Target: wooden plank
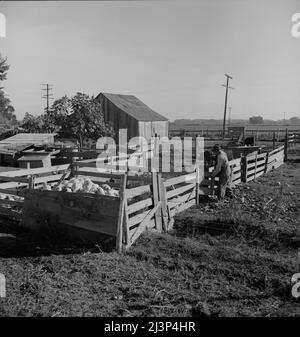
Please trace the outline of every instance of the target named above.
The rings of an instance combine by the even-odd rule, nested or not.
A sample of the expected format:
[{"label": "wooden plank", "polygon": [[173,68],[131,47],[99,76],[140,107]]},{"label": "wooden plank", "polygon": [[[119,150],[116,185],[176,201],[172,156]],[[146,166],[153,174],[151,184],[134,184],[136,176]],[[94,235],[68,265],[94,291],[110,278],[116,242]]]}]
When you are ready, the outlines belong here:
[{"label": "wooden plank", "polygon": [[254,154],[248,155],[246,157],[248,162],[251,161],[255,160],[255,161],[263,159],[266,157],[266,153],[260,153],[262,154],[258,154],[254,155],[256,154],[252,155]]},{"label": "wooden plank", "polygon": [[[35,184],[39,184],[44,183],[56,181],[60,180],[64,174],[56,174],[58,175],[53,175],[49,176],[41,177],[36,178],[34,181]],[[71,174],[69,173],[68,172],[66,178]]]},{"label": "wooden plank", "polygon": [[123,240],[123,226],[124,214],[126,198],[125,193],[127,181],[127,174],[124,174],[122,178],[121,177],[120,188],[120,203],[118,215],[117,231],[116,248],[117,252],[120,253],[122,252]]},{"label": "wooden plank", "polygon": [[0,199],[0,204],[10,205],[14,206],[18,206],[22,207],[24,203],[24,200],[16,201],[18,200],[16,200]]},{"label": "wooden plank", "polygon": [[241,183],[241,178],[238,179],[232,182],[233,185],[236,185]]},{"label": "wooden plank", "polygon": [[28,184],[26,183],[21,183],[10,182],[6,183],[0,183],[0,188],[3,189],[14,189],[22,187],[22,188],[24,187],[28,187]]},{"label": "wooden plank", "polygon": [[13,171],[9,171],[5,172],[5,176],[8,177],[18,177],[32,175],[38,175],[42,173],[48,173],[58,171],[58,172],[61,171],[65,170],[69,168],[69,164],[65,164],[67,165],[60,165],[43,168],[28,169],[24,169]]},{"label": "wooden plank", "polygon": [[278,148],[270,152],[269,151],[269,156],[273,156],[272,155],[282,151],[284,151],[285,146],[283,146],[285,145],[281,146]]},{"label": "wooden plank", "polygon": [[95,176],[97,177],[106,178],[117,179],[121,179],[122,175],[124,175],[124,171],[123,173],[110,173],[100,172],[98,171],[97,173],[92,171],[78,170],[76,170],[76,174],[79,175]]},{"label": "wooden plank", "polygon": [[147,199],[135,202],[135,203],[128,205],[128,215],[139,211],[142,210],[147,207],[153,206],[153,199],[151,198],[147,198]]},{"label": "wooden plank", "polygon": [[247,167],[252,168],[250,167],[255,167],[255,164],[259,165],[265,163],[265,160],[266,156],[263,158],[261,158],[256,161],[252,162],[247,161],[249,162],[247,162]]},{"label": "wooden plank", "polygon": [[28,183],[28,178],[20,177],[16,177],[6,176],[0,175],[0,181],[16,182],[23,183]]},{"label": "wooden plank", "polygon": [[191,194],[188,194],[174,198],[170,200],[168,200],[168,206],[170,210],[176,207],[178,208],[178,207],[184,203],[188,202],[195,199],[196,197],[196,190],[193,190]]},{"label": "wooden plank", "polygon": [[[121,179],[121,178],[124,173],[125,172],[115,173],[101,172],[96,168],[90,168],[85,167],[83,170],[83,168],[77,169],[76,174],[78,175],[82,175],[98,177],[103,178]],[[139,176],[134,175],[130,175],[130,172],[127,172],[127,180],[134,181],[144,182],[145,184],[153,182],[150,176],[138,175]]]},{"label": "wooden plank", "polygon": [[81,214],[97,218],[101,215],[106,216],[117,217],[116,212],[116,207],[119,208],[120,199],[116,197],[83,193],[75,193],[59,191],[31,190],[26,190],[25,197],[25,201],[28,201],[30,207],[40,209],[49,212],[59,213],[65,210],[72,213],[76,216]]},{"label": "wooden plank", "polygon": [[5,189],[1,188],[0,191],[1,194],[11,195],[22,196],[22,189]]},{"label": "wooden plank", "polygon": [[134,243],[137,239],[143,232],[147,226],[150,220],[154,215],[159,207],[161,206],[161,202],[159,201],[155,207],[149,212],[147,214],[142,221],[133,234],[130,239],[130,241],[129,246],[125,247],[127,248]]},{"label": "wooden plank", "polygon": [[188,183],[193,183],[191,182],[196,181],[196,172],[194,173],[183,175],[176,177],[168,179],[164,181],[164,186],[167,187],[173,185],[174,185],[185,182]]},{"label": "wooden plank", "polygon": [[141,186],[133,188],[127,189],[126,192],[128,198],[131,198],[142,195],[146,193],[151,193],[150,185],[143,185],[145,186]]},{"label": "wooden plank", "polygon": [[73,193],[48,191],[30,190],[27,194],[24,204],[23,213],[23,226],[34,229],[42,228],[49,222],[50,225],[55,226],[58,224],[67,225],[71,227],[76,227],[109,235],[116,236],[117,230],[118,215],[115,211],[118,207],[120,203],[120,198],[92,198],[77,196]]},{"label": "wooden plank", "polygon": [[182,194],[194,188],[195,188],[195,184],[190,184],[186,185],[182,187],[172,190],[166,192],[167,199],[169,199],[180,194]]}]

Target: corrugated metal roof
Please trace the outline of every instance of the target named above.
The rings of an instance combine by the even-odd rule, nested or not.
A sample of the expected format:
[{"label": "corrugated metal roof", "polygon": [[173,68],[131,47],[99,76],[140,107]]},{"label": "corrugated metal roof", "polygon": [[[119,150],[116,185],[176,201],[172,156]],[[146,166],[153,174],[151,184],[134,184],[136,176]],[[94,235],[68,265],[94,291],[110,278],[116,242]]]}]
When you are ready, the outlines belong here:
[{"label": "corrugated metal roof", "polygon": [[136,97],[132,95],[113,94],[107,93],[102,93],[96,97],[102,95],[105,97],[120,109],[137,120],[142,121],[168,121],[168,119],[153,110]]},{"label": "corrugated metal roof", "polygon": [[0,145],[3,144],[41,144],[49,142],[56,134],[57,133],[20,133],[13,136],[0,141]]}]

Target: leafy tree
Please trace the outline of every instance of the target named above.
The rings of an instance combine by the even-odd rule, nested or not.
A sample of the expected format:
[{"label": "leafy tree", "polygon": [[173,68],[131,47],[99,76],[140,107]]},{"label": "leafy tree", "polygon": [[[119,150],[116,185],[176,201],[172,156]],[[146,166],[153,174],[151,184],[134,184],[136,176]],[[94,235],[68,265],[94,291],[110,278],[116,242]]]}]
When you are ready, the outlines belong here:
[{"label": "leafy tree", "polygon": [[59,129],[60,134],[66,137],[76,137],[81,147],[83,144],[84,140],[89,139],[96,140],[102,136],[113,136],[114,134],[113,130],[109,125],[105,123],[103,114],[101,112],[101,107],[99,102],[92,97],[83,93],[78,93],[71,99],[65,96],[54,102],[48,114],[49,123],[55,126],[57,131]]},{"label": "leafy tree", "polygon": [[300,118],[298,117],[291,117],[289,120],[290,124],[295,125],[299,125],[300,123]]},{"label": "leafy tree", "polygon": [[27,112],[26,112],[24,117],[21,123],[21,127],[26,131],[30,133],[36,133],[45,132],[45,130],[44,123],[45,125],[44,115],[36,116],[33,115]]},{"label": "leafy tree", "polygon": [[257,124],[255,125],[259,124],[263,124],[263,117],[259,116],[253,116],[249,118],[249,123],[252,124]]},{"label": "leafy tree", "polygon": [[[2,87],[0,85],[0,123],[4,124],[15,125],[17,122],[16,117],[14,113],[14,109],[12,105],[10,103],[10,99],[6,97]],[[7,63],[6,59],[3,59],[0,54],[0,81],[2,81],[6,80],[7,76],[7,72],[9,68],[9,66]]]},{"label": "leafy tree", "polygon": [[45,120],[48,125],[48,128],[53,130],[54,131],[59,131],[63,128],[65,132],[66,130],[66,125],[68,116],[72,113],[72,108],[70,99],[66,96],[66,95],[61,98],[55,101],[54,102],[51,108],[46,116]]},{"label": "leafy tree", "polygon": [[2,58],[0,54],[0,81],[2,81],[6,80],[7,74],[8,69],[9,71],[9,65],[7,64],[7,60]]}]

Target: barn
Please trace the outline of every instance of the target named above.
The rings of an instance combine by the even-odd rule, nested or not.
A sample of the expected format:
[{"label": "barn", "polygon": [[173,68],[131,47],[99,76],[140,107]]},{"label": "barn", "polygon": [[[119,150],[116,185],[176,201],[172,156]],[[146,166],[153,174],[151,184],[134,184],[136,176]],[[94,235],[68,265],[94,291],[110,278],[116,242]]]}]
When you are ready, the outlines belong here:
[{"label": "barn", "polygon": [[119,129],[127,129],[128,140],[133,137],[140,136],[144,137],[148,141],[156,135],[160,137],[168,136],[168,119],[154,111],[133,95],[126,95],[105,93],[101,93],[95,98],[100,102],[105,121],[110,123],[118,136]]}]

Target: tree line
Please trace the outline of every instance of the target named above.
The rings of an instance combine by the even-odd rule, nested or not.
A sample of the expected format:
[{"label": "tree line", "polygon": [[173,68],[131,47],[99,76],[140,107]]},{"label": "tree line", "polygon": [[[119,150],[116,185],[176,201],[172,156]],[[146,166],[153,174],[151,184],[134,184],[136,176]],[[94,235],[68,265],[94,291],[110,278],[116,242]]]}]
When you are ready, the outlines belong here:
[{"label": "tree line", "polygon": [[[0,124],[9,125],[9,126],[13,126],[17,124],[17,120],[14,112],[15,112],[10,100],[7,96],[4,91],[4,86],[3,88],[0,84]],[[7,78],[7,73],[9,69],[9,66],[6,59],[2,58],[1,53],[0,55],[0,81],[5,81]]]},{"label": "tree line", "polygon": [[[18,127],[8,132],[13,134],[17,133],[21,128],[22,132],[41,133],[58,133],[61,137],[70,138],[76,138],[80,146],[83,146],[84,141],[87,139],[97,140],[100,136],[115,136],[112,127],[104,121],[104,117],[101,111],[101,105],[94,97],[83,93],[78,93],[71,98],[64,96],[54,102],[49,110],[40,115],[35,116],[27,111],[22,121],[18,122],[15,115],[15,110],[11,104],[10,100],[4,92],[4,88],[0,86],[0,124],[10,127]],[[0,81],[6,80],[9,67],[7,63],[7,59],[2,58],[0,54]]]}]

